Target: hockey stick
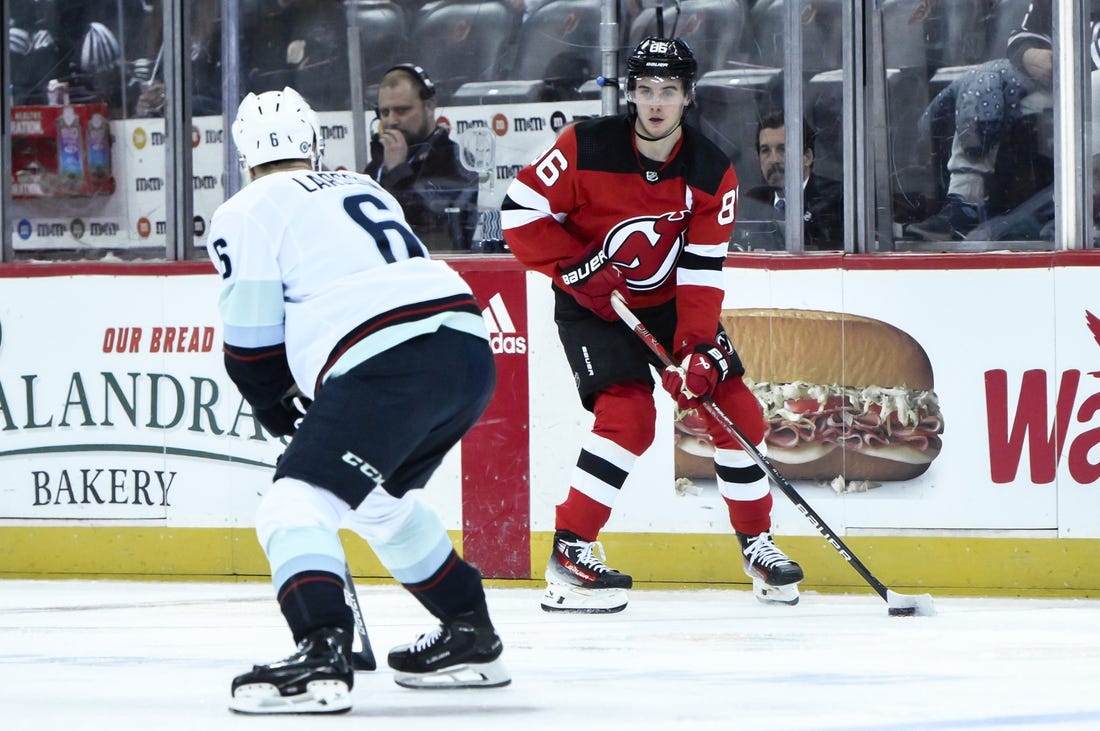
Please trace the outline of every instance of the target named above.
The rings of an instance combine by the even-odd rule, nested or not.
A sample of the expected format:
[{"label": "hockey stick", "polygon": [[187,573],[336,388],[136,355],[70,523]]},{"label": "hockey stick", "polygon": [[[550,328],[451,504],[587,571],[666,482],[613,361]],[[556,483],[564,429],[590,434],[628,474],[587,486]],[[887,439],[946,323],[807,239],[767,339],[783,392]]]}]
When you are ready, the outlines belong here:
[{"label": "hockey stick", "polygon": [[373,671],[377,669],[377,663],[370,643],[357,594],[351,575],[350,568],[345,567],[345,599],[352,611],[356,631],[362,644],[362,650],[358,652],[352,652],[352,663],[355,670]]},{"label": "hockey stick", "polygon": [[[879,581],[807,503],[789,482],[766,458],[710,397],[704,397],[701,401],[702,407],[722,428],[740,444],[743,449],[826,540],[879,595],[888,605],[888,615],[893,616],[935,616],[936,610],[931,594],[914,595],[898,594]],[[640,321],[629,308],[623,298],[617,292],[612,295],[611,303],[615,311],[627,326],[633,330],[665,367],[676,367],[659,341]]]}]

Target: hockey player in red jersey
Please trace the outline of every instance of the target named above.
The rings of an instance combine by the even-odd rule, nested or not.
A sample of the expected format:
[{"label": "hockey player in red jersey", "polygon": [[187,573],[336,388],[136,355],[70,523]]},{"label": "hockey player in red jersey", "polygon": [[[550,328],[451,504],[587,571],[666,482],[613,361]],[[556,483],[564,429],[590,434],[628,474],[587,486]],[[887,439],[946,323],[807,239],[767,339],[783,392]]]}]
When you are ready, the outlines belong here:
[{"label": "hockey player in red jersey", "polygon": [[[627,63],[627,114],[582,121],[565,129],[553,146],[516,176],[501,207],[505,241],[521,263],[552,278],[556,325],[584,407],[594,414],[594,424],[581,449],[565,501],[557,506],[553,547],[546,571],[547,589],[541,604],[546,611],[615,612],[625,608],[633,577],[609,567],[598,537],[637,458],[649,447],[655,437],[653,358],[639,339],[617,317],[610,304],[612,293],[621,292],[640,319],[681,365],[662,372],[662,385],[683,409],[697,406],[701,397],[710,396],[762,451],[765,425],[760,404],[742,380],[743,366],[719,319],[723,298],[723,266],[736,214],[738,178],[722,151],[682,119],[693,100],[696,61],[683,40],[649,37],[636,46]],[[718,486],[741,546],[743,566],[761,600],[796,604],[803,571],[776,546],[770,534],[772,500],[766,475],[723,429],[711,423]]]}]

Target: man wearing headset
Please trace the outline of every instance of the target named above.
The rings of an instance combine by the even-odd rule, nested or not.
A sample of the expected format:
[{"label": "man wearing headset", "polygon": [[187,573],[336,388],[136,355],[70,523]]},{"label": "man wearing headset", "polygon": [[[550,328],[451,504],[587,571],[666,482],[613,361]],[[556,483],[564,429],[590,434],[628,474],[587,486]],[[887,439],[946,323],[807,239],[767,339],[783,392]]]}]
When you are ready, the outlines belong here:
[{"label": "man wearing headset", "polygon": [[470,250],[477,219],[478,174],[461,165],[459,146],[450,139],[448,127],[437,124],[435,86],[422,68],[413,64],[399,64],[389,69],[380,81],[376,111],[377,126],[372,135],[370,149],[371,159],[365,171],[398,199],[414,232],[431,251]]}]

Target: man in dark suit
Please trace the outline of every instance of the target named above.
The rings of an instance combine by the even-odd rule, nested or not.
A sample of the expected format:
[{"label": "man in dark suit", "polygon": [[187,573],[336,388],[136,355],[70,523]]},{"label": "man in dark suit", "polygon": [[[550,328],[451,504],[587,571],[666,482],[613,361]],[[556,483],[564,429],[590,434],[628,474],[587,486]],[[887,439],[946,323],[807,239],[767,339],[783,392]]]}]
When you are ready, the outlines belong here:
[{"label": "man in dark suit", "polygon": [[[786,167],[785,158],[785,126],[783,110],[774,110],[761,117],[757,129],[756,146],[764,184],[750,189],[743,194],[737,224],[745,223],[746,234],[742,239],[737,236],[735,226],[735,240],[752,248],[785,249],[782,231],[785,218],[784,188]],[[814,132],[811,126],[803,122],[803,151],[801,162],[804,199],[804,243],[807,251],[844,249],[843,232],[843,187],[840,182],[813,173],[814,153]]]}]

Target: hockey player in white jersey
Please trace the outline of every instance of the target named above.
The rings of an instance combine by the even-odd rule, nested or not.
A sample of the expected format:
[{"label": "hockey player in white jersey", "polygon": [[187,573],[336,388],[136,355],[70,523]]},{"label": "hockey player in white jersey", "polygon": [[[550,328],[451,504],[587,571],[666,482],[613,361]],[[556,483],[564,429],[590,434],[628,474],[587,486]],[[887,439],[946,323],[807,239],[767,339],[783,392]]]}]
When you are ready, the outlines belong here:
[{"label": "hockey player in white jersey", "polygon": [[351,705],[353,616],[344,598],[345,557],[337,530],[346,526],[365,538],[386,568],[440,623],[439,627],[388,653],[397,683],[410,687],[493,687],[511,682],[500,658],[503,646],[490,621],[479,571],[457,555],[439,516],[415,497],[448,452],[480,417],[495,386],[495,368],[481,311],[467,284],[444,262],[431,260],[392,196],[366,175],[320,171],[323,142],[315,113],[297,92],[290,88],[245,97],[231,131],[252,181],[214,212],[207,249],[224,282],[220,299],[226,370],[268,432],[294,437],[276,465],[273,484],[261,500],[256,519],[257,536],[269,560],[277,598],[298,650],[282,661],[258,666],[233,680],[231,709],[247,713],[326,713],[347,711]]}]

